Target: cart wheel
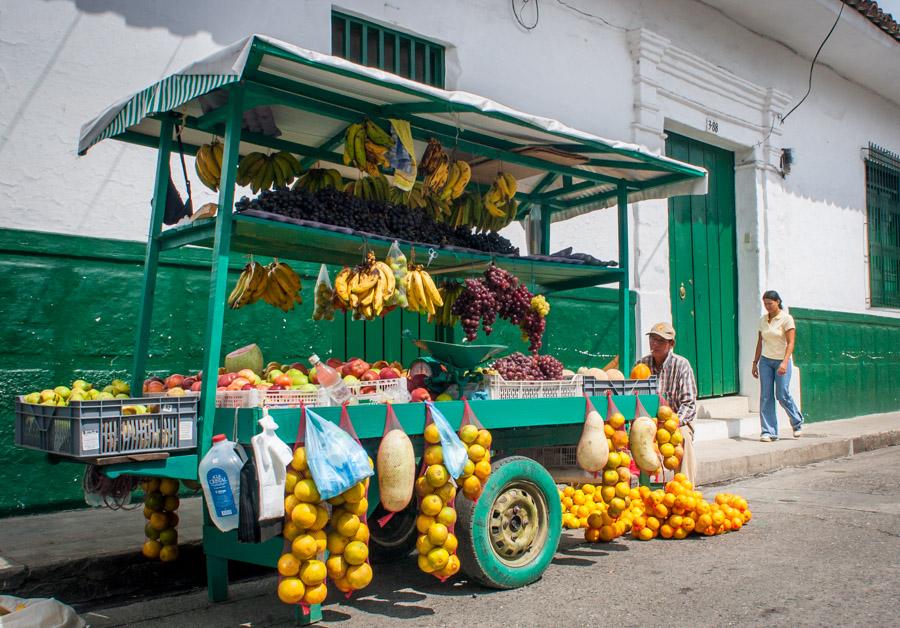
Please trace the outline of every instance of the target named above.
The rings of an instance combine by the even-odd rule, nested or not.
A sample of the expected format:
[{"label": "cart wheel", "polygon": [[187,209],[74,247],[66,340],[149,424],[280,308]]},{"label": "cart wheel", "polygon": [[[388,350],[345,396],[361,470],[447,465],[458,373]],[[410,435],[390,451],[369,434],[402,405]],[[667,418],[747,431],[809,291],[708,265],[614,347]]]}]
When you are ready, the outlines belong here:
[{"label": "cart wheel", "polygon": [[412,499],[409,505],[403,510],[396,513],[383,527],[378,524],[378,519],[388,514],[380,502],[373,512],[367,519],[370,533],[369,547],[372,563],[385,563],[407,556],[415,546],[417,538],[416,520],[417,510],[416,500]]},{"label": "cart wheel", "polygon": [[492,463],[492,472],[482,494],[475,504],[460,493],[456,499],[458,550],[462,570],[470,578],[488,587],[499,589],[511,589],[526,585],[539,579],[555,555],[561,532],[561,509],[557,488],[550,474],[537,462],[521,456],[512,456]]}]

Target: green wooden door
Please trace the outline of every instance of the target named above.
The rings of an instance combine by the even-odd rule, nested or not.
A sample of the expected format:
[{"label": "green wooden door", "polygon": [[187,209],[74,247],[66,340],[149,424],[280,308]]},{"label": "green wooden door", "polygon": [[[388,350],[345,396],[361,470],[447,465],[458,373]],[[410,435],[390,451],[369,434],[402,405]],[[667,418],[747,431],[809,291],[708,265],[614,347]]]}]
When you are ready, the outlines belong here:
[{"label": "green wooden door", "polygon": [[669,132],[666,147],[668,156],[708,169],[709,175],[708,194],[669,198],[670,282],[674,325],[677,332],[676,352],[688,358],[694,368],[700,397],[720,396],[737,393],[739,386],[737,364],[737,304],[734,183],[734,153],[681,136]]}]

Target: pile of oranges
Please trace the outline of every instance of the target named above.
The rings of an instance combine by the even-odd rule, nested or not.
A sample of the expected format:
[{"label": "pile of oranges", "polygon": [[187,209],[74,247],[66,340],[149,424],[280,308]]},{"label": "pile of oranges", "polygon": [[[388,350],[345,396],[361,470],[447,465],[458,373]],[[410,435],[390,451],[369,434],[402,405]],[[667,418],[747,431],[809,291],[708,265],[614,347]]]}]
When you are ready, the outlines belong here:
[{"label": "pile of oranges", "polygon": [[319,604],[327,597],[327,587],[325,583],[327,573],[326,564],[320,559],[327,546],[327,537],[324,529],[329,520],[329,512],[319,493],[308,467],[305,447],[298,447],[294,452],[293,460],[288,468],[285,487],[285,507],[286,519],[283,529],[283,537],[292,544],[290,550],[280,557],[277,566],[281,579],[278,586],[278,596],[285,604]]},{"label": "pile of oranges", "polygon": [[668,482],[663,489],[652,490],[643,486],[638,489],[643,510],[641,514],[634,518],[631,531],[633,537],[642,540],[649,540],[659,537],[666,539],[683,539],[693,532],[697,534],[710,535],[738,530],[752,518],[747,501],[739,496],[730,494],[717,494],[713,503],[706,501],[701,492],[697,491],[682,473],[677,473],[672,481]]},{"label": "pile of oranges", "polygon": [[459,479],[461,488],[464,495],[471,500],[476,500],[481,494],[491,472],[490,452],[492,437],[489,431],[470,423],[462,426],[459,433],[460,438],[467,448],[468,459],[462,475]]},{"label": "pile of oranges", "polygon": [[[415,489],[420,501],[416,526],[420,535],[417,540],[418,566],[423,572],[432,574],[441,579],[446,579],[456,574],[460,568],[460,563],[456,553],[458,542],[452,531],[457,518],[454,502],[457,490],[455,485],[443,463],[443,452],[440,442],[440,436],[437,426],[431,422],[425,429],[423,434],[426,445],[424,456],[425,472],[416,480]],[[472,475],[469,479],[473,479],[478,485],[480,495],[481,484],[477,476]]]}]

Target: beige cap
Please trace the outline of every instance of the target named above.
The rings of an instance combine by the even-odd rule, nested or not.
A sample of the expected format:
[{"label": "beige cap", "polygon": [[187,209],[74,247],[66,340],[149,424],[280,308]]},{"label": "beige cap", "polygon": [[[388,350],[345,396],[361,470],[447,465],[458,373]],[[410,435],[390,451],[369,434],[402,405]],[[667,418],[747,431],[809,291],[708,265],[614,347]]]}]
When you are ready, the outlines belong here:
[{"label": "beige cap", "polygon": [[659,322],[653,326],[647,334],[648,335],[655,334],[667,340],[674,340],[676,333],[674,327],[670,324],[666,322]]}]

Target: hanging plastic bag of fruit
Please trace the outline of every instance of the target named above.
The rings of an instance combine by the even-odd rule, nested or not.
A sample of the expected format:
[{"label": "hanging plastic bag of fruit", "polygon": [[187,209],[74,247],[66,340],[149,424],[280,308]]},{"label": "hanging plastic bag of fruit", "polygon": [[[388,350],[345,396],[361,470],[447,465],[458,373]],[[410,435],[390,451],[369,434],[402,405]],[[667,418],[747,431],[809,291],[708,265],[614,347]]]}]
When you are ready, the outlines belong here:
[{"label": "hanging plastic bag of fruit", "polygon": [[301,605],[305,616],[309,616],[309,606],[321,603],[328,596],[325,581],[327,570],[323,558],[328,543],[324,529],[329,519],[329,514],[325,501],[320,495],[309,465],[305,436],[307,431],[307,410],[301,407],[297,438],[293,452],[293,458],[286,472],[285,493],[285,520],[283,531],[285,542],[283,553],[276,565],[279,573],[278,596],[283,603]]},{"label": "hanging plastic bag of fruit", "polygon": [[338,426],[326,420],[312,410],[306,409],[307,416],[305,438],[308,456],[308,463],[320,495],[327,500],[340,494],[374,474],[365,450],[345,431]]},{"label": "hanging plastic bag of fruit", "polygon": [[314,307],[312,318],[314,321],[326,320],[330,321],[334,319],[335,308],[334,303],[334,289],[330,279],[329,273],[326,264],[321,264],[315,287],[314,302]]},{"label": "hanging plastic bag of fruit", "polygon": [[383,435],[377,454],[377,472],[381,505],[389,513],[378,521],[380,526],[386,525],[394,513],[404,510],[412,499],[416,475],[415,464],[415,455],[411,441],[396,416],[391,403],[385,404],[386,412]]},{"label": "hanging plastic bag of fruit", "polygon": [[585,417],[582,433],[576,449],[576,461],[579,467],[591,473],[598,474],[607,463],[610,451],[609,443],[604,430],[604,423],[602,418],[587,395],[585,395]]},{"label": "hanging plastic bag of fruit", "polygon": [[461,565],[456,553],[458,543],[454,531],[457,514],[454,506],[457,489],[453,478],[462,475],[468,457],[464,446],[441,413],[430,402],[426,402],[426,418],[424,432],[425,447],[420,473],[415,485],[419,503],[419,514],[416,520],[417,529],[420,535],[417,540],[418,566],[423,572],[431,574],[443,581],[457,573]]},{"label": "hanging plastic bag of fruit", "polygon": [[[352,593],[365,587],[371,582],[373,573],[369,561],[369,528],[367,523],[369,479],[364,479],[340,494],[328,500],[332,507],[331,521],[327,531],[327,547],[329,554],[326,564],[328,576],[343,593],[349,598]],[[345,403],[342,407],[340,427],[347,434],[362,448],[353,426]],[[369,459],[370,467],[375,464]]]},{"label": "hanging plastic bag of fruit", "polygon": [[462,475],[459,479],[460,486],[463,493],[469,500],[476,501],[481,494],[487,482],[491,472],[491,452],[492,437],[490,432],[483,427],[465,397],[463,397],[464,411],[459,432],[460,439],[466,445],[468,458]]},{"label": "hanging plastic bag of fruit", "polygon": [[408,308],[408,303],[405,286],[406,284],[405,280],[407,273],[407,258],[402,252],[396,239],[390,247],[385,261],[394,273],[396,286],[393,295],[387,300],[386,307],[399,307],[402,309]]}]

